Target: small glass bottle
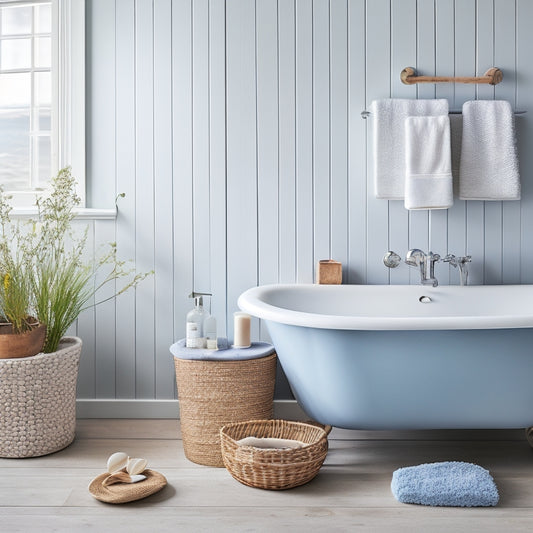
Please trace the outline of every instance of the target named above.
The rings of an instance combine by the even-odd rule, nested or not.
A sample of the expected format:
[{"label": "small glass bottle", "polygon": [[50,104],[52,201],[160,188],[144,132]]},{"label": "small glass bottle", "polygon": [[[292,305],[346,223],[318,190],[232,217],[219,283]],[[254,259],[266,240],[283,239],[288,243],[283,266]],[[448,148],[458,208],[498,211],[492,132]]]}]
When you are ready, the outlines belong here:
[{"label": "small glass bottle", "polygon": [[194,298],[195,304],[193,309],[187,314],[186,323],[186,348],[205,348],[204,322],[208,314],[203,305],[203,297],[194,293],[193,293],[189,296]]},{"label": "small glass bottle", "polygon": [[208,316],[204,322],[204,332],[206,340],[206,348],[210,350],[218,350],[217,341],[217,330],[216,319],[212,316]]}]

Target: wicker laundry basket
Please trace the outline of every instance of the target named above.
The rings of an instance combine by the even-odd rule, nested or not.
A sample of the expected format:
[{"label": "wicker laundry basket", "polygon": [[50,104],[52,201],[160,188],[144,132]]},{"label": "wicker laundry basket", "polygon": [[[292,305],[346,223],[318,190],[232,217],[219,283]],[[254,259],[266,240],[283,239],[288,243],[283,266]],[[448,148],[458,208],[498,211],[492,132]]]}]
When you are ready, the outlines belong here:
[{"label": "wicker laundry basket", "polygon": [[[274,490],[284,490],[305,484],[316,476],[324,461],[328,450],[327,429],[308,423],[279,420],[253,420],[245,422],[230,424],[221,429],[221,446],[225,467],[237,481],[252,487]],[[307,444],[303,447],[290,449],[264,449],[239,445],[236,441],[249,436],[298,440]]]},{"label": "wicker laundry basket", "polygon": [[204,465],[220,467],[224,466],[220,445],[220,428],[229,423],[261,418],[268,419],[273,416],[273,401],[276,367],[276,353],[261,358],[232,361],[194,360],[174,358],[180,410],[180,419],[184,451],[187,458],[193,462]]},{"label": "wicker laundry basket", "polygon": [[20,359],[0,359],[0,457],[19,458],[40,456],[55,452],[67,446],[74,440],[76,419],[76,387],[82,343],[81,338],[64,336],[57,351],[49,354],[40,354]]}]

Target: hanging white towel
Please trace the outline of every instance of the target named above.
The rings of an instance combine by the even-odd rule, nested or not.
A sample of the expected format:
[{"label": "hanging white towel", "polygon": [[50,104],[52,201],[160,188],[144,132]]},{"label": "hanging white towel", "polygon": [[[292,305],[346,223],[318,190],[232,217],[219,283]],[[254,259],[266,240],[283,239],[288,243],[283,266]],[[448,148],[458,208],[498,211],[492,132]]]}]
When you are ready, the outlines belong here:
[{"label": "hanging white towel", "polygon": [[405,121],[406,152],[405,166],[406,170],[405,179],[405,207],[410,210],[419,209],[447,209],[453,205],[453,193],[451,159],[450,124],[449,116],[408,117]]},{"label": "hanging white towel", "polygon": [[514,123],[514,114],[508,101],[498,101],[480,100],[466,102],[463,106],[463,128],[459,188],[459,198],[467,200],[519,200],[521,192]]},{"label": "hanging white towel", "polygon": [[373,118],[373,148],[375,197],[381,199],[404,200],[405,178],[405,119],[410,116],[436,116],[448,114],[448,101],[444,99],[435,100],[425,99],[418,100],[400,99],[385,99],[372,102],[370,110]]},{"label": "hanging white towel", "polygon": [[463,119],[462,114],[449,114],[450,124],[451,148],[452,173],[454,196],[459,197],[459,186],[460,164],[461,155],[462,137]]}]

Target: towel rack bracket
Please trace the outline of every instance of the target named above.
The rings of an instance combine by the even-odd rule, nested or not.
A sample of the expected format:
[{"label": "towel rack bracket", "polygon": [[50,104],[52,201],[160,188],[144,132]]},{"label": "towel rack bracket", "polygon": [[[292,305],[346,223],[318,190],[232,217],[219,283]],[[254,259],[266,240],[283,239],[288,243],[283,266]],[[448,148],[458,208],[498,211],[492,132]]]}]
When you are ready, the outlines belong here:
[{"label": "towel rack bracket", "polygon": [[495,85],[500,83],[503,79],[503,73],[498,67],[492,67],[487,70],[483,76],[477,77],[456,77],[434,76],[418,76],[415,69],[412,67],[407,67],[402,70],[400,77],[401,81],[405,84],[410,85],[418,83],[460,83],[483,84],[488,84]]}]

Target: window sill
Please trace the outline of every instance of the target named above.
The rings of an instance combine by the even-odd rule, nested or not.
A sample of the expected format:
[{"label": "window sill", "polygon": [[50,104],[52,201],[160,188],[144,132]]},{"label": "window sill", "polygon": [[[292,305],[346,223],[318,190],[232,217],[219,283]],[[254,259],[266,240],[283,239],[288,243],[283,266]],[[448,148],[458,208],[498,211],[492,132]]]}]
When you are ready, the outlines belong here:
[{"label": "window sill", "polygon": [[[90,208],[79,208],[74,210],[76,220],[114,220],[117,216],[117,209],[115,208],[106,209]],[[14,207],[9,215],[18,218],[29,218],[37,216],[38,213],[36,207],[21,208],[23,207]]]}]

